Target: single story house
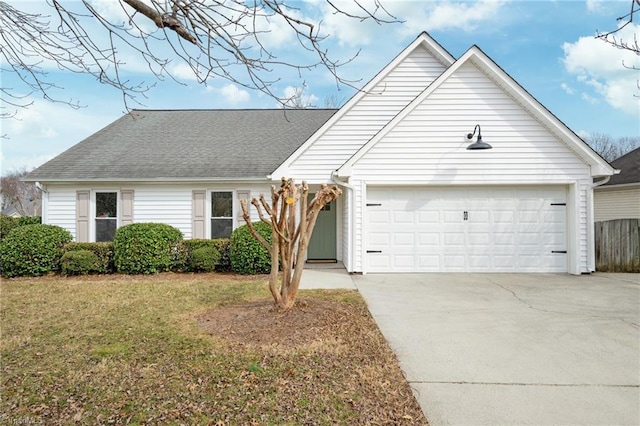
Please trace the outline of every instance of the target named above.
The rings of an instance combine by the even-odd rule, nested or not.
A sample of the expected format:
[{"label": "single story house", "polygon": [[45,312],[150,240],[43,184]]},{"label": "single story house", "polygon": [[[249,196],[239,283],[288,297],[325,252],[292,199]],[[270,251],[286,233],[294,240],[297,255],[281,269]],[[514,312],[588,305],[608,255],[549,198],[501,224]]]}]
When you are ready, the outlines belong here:
[{"label": "single story house", "polygon": [[337,260],[353,273],[480,272],[545,272],[588,273],[594,271],[593,232],[593,189],[598,181],[614,174],[614,169],[475,45],[456,59],[426,33],[422,33],[339,110],[195,110],[165,111],[134,110],[32,172],[26,179],[39,182],[43,189],[43,222],[68,228],[78,242],[110,239],[117,227],[134,222],[164,222],[179,228],[187,239],[228,236],[232,229],[243,224],[239,200],[269,193],[272,184],[278,185],[282,176],[307,181],[312,190],[322,184],[338,184],[344,194],[321,213],[308,254],[309,260]]},{"label": "single story house", "polygon": [[595,189],[594,197],[595,213],[595,222],[620,219],[640,219],[640,147],[630,152],[611,162],[612,166],[620,170],[620,173],[612,177],[609,181]]}]

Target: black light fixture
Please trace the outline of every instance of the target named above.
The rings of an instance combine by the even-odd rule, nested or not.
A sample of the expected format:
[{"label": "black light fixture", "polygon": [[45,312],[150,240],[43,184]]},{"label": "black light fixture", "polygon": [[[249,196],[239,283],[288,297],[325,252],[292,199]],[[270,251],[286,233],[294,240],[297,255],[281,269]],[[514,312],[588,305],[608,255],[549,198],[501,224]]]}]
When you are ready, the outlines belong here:
[{"label": "black light fixture", "polygon": [[475,150],[492,149],[491,145],[482,141],[481,129],[479,124],[475,126],[473,133],[467,133],[467,139],[471,140],[477,131],[477,140],[466,148],[468,150]]}]

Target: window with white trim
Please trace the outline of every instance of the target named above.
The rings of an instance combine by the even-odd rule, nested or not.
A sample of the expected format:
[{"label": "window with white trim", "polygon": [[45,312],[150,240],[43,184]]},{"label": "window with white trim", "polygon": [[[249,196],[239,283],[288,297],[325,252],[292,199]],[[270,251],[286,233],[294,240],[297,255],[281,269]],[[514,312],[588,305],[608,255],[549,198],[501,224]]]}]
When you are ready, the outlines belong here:
[{"label": "window with white trim", "polygon": [[222,238],[230,238],[233,228],[233,192],[229,191],[211,191],[211,239]]},{"label": "window with white trim", "polygon": [[95,192],[95,241],[97,242],[114,241],[115,233],[117,227],[118,197],[118,192]]}]

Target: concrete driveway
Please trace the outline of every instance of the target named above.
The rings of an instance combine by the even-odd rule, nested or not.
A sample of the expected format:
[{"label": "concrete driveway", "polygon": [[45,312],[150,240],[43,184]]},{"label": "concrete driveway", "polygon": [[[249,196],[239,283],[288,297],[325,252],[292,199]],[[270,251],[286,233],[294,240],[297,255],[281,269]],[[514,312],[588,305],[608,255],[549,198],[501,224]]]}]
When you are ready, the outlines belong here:
[{"label": "concrete driveway", "polygon": [[520,274],[469,274],[369,275],[352,277],[380,328],[394,350],[424,412],[432,425],[459,424],[511,424],[640,425],[640,274],[599,274],[587,276]]}]

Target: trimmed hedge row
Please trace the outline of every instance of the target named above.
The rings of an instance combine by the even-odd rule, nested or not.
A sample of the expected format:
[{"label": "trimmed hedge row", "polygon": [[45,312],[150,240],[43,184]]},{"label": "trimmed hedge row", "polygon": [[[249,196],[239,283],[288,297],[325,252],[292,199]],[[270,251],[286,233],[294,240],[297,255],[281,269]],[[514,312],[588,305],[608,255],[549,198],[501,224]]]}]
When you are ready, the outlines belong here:
[{"label": "trimmed hedge row", "polygon": [[35,224],[41,224],[41,216],[27,217],[21,217],[15,218],[10,216],[4,215],[0,215],[0,240],[8,235],[10,231],[18,227]]},{"label": "trimmed hedge row", "polygon": [[96,257],[97,261],[93,267],[86,273],[109,274],[115,272],[114,253],[114,244],[111,242],[103,242],[83,243],[71,242],[64,246],[65,254],[70,252],[81,251],[88,251],[93,253]]},{"label": "trimmed hedge row", "polygon": [[33,224],[14,228],[0,243],[0,272],[4,277],[27,276],[39,276],[60,270],[60,260],[63,254],[63,247],[72,240],[72,235],[66,230],[60,227],[52,225]]},{"label": "trimmed hedge row", "polygon": [[171,270],[179,242],[183,237],[182,233],[177,229],[169,225],[160,223],[135,223],[121,227],[116,230],[114,241],[115,265],[118,272],[129,274],[153,274]]},{"label": "trimmed hedge row", "polygon": [[[252,236],[247,225],[243,225],[235,229],[231,235],[230,248],[231,265],[233,270],[241,274],[265,274],[270,272],[271,264],[271,259],[268,250]],[[255,222],[253,225],[256,231],[271,244],[272,238],[272,230],[271,226],[263,222]]]},{"label": "trimmed hedge row", "polygon": [[184,240],[179,242],[174,263],[174,270],[185,272],[195,272],[199,269],[193,263],[193,252],[203,248],[209,248],[213,249],[219,253],[219,257],[216,261],[215,270],[221,272],[227,272],[232,271],[230,257],[230,240],[225,238],[219,239],[198,239]]},{"label": "trimmed hedge row", "polygon": [[[203,239],[183,240],[180,230],[165,224],[153,223],[141,223],[123,226],[117,230],[114,242],[79,243],[71,242],[72,237],[69,232],[57,226],[37,224],[14,227],[6,238],[0,241],[0,274],[5,277],[34,276],[60,271],[65,275],[124,273],[129,274],[151,274],[169,270],[187,272],[214,271],[226,272],[231,270],[244,274],[268,273],[270,269],[270,254],[250,234],[246,225],[237,228],[230,239]],[[271,240],[271,227],[261,222],[253,224],[267,240]]]}]

